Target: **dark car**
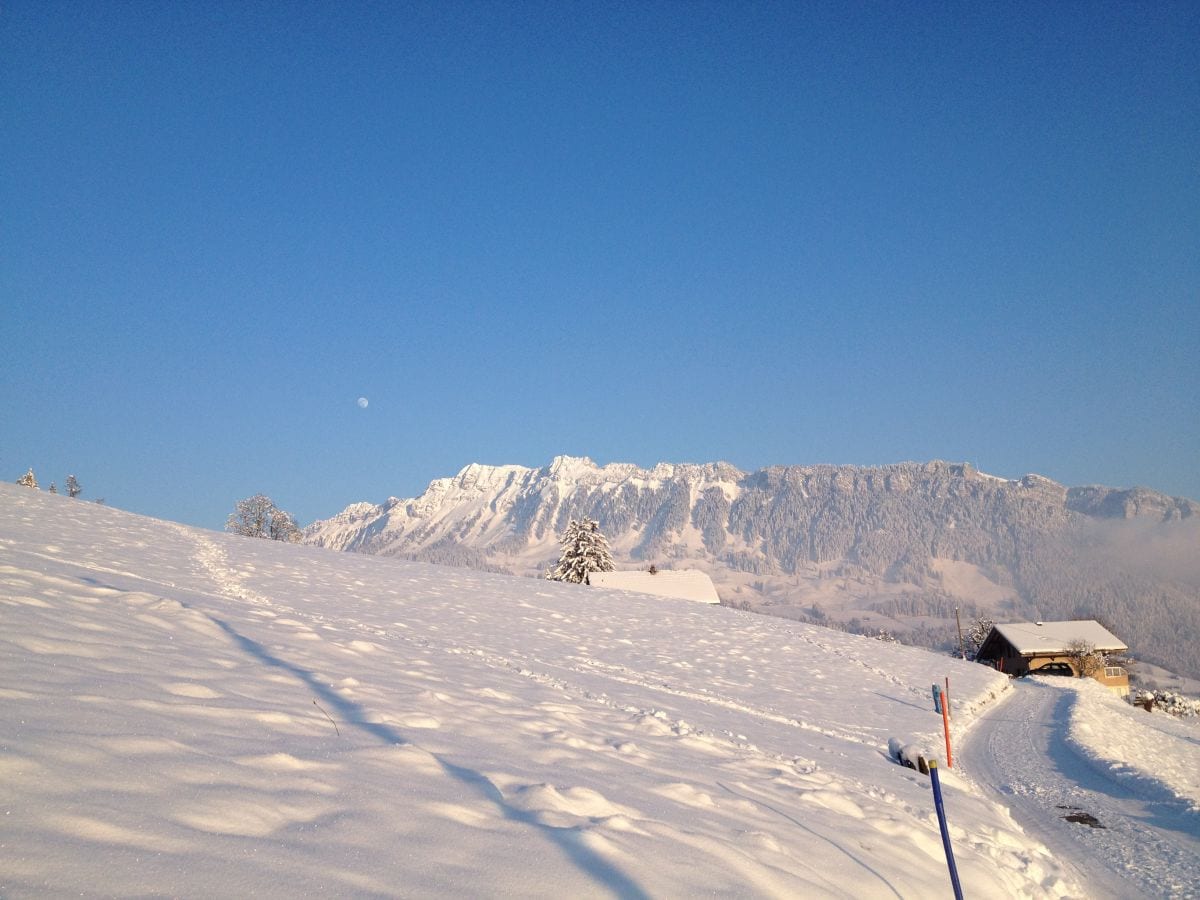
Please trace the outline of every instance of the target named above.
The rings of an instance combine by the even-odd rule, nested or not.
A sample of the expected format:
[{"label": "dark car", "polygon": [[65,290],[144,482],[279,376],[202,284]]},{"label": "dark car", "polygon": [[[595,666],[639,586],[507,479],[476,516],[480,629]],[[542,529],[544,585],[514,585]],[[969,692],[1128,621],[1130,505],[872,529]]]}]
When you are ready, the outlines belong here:
[{"label": "dark car", "polygon": [[1071,666],[1067,663],[1063,662],[1051,662],[1030,671],[1030,675],[1048,675],[1057,676],[1074,677],[1075,673]]}]

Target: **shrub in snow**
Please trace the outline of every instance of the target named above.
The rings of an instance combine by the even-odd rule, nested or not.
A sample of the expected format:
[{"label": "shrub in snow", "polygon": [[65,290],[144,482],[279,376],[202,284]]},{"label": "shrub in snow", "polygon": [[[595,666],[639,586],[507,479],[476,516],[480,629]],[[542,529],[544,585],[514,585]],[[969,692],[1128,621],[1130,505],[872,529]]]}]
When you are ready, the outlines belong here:
[{"label": "shrub in snow", "polygon": [[561,553],[557,566],[546,574],[546,579],[571,583],[585,583],[590,572],[610,572],[615,568],[606,537],[600,532],[597,521],[585,518],[579,521],[571,519],[560,541]]},{"label": "shrub in snow", "polygon": [[1171,691],[1155,690],[1138,690],[1135,694],[1131,694],[1131,702],[1135,705],[1141,706],[1147,709],[1158,709],[1178,717],[1191,717],[1200,716],[1200,699],[1193,699]]}]

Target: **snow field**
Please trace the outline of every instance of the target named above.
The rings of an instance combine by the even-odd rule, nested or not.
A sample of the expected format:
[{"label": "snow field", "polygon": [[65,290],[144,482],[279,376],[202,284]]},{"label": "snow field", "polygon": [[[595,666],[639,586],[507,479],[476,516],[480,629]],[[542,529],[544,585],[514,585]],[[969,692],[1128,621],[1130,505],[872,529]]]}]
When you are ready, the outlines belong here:
[{"label": "snow field", "polygon": [[[7,898],[74,894],[480,896],[743,896],[922,897],[946,895],[949,885],[927,779],[889,760],[888,738],[941,748],[941,723],[928,696],[930,684],[950,674],[957,732],[1008,683],[985,668],[842,633],[697,604],[305,548],[198,531],[7,485],[0,487],[0,706],[8,726],[0,744],[0,893]],[[1079,891],[1047,851],[949,769],[943,769],[947,808],[964,886],[973,897],[1070,896]]]}]

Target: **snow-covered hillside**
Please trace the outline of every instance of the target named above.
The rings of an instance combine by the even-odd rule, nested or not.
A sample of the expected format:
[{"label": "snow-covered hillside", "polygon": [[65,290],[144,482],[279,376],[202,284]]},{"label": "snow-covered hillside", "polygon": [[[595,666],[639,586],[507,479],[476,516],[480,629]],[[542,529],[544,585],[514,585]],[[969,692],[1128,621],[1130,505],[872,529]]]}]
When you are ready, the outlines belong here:
[{"label": "snow-covered hillside", "polygon": [[[951,677],[956,741],[1009,682],[990,670],[905,647],[718,607],[248,539],[191,529],[9,485],[0,485],[0,890],[4,897],[86,895],[225,896],[752,896],[935,897],[950,890],[927,778],[894,764],[885,752],[890,736],[941,751],[940,718],[930,709],[930,683]],[[951,832],[965,889],[970,897],[1068,896],[1080,891],[1055,860],[954,770],[943,770]]]}]

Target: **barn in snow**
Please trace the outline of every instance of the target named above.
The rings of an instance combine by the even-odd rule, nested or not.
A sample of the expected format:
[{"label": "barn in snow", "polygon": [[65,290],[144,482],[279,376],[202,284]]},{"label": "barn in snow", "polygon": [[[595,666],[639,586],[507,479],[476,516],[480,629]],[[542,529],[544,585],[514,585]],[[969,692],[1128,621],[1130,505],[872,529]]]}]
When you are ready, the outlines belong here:
[{"label": "barn in snow", "polygon": [[[991,664],[998,670],[1014,676],[1030,674],[1080,674],[1077,659],[1072,656],[1071,647],[1079,642],[1090,644],[1099,654],[1125,654],[1128,646],[1093,619],[1052,622],[1029,622],[994,625],[980,647],[976,660]],[[1091,675],[1111,690],[1123,696],[1129,693],[1128,672],[1121,666],[1101,665]]]}]

